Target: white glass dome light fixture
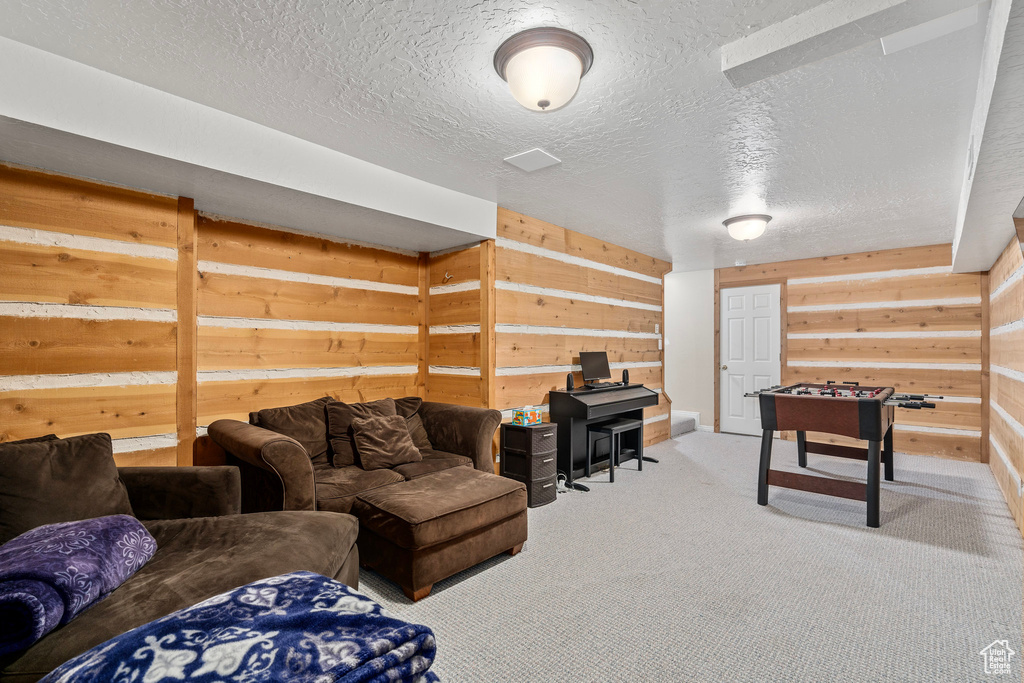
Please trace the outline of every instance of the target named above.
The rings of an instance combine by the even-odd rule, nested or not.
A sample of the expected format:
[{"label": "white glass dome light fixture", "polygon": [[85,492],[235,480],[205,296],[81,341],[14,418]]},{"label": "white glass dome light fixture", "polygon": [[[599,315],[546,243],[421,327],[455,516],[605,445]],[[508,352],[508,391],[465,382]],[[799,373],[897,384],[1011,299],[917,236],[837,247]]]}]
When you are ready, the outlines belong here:
[{"label": "white glass dome light fixture", "polygon": [[510,37],[501,44],[494,55],[494,67],[500,77],[507,81],[513,97],[525,107],[533,111],[548,112],[559,109],[572,100],[578,89],[580,81],[593,64],[593,52],[591,46],[582,37],[565,29],[550,27],[542,27],[525,30]]},{"label": "white glass dome light fixture", "polygon": [[734,217],[724,220],[723,224],[728,230],[729,235],[736,240],[744,241],[756,239],[762,235],[765,231],[768,223],[773,217],[763,214],[749,214]]}]

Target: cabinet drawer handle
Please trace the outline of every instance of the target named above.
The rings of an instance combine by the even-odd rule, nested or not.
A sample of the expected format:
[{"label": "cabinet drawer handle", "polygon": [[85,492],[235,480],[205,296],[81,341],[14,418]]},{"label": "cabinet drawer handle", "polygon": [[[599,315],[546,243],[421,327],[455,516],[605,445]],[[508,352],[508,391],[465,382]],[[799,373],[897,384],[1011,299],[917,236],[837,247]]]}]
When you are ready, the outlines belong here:
[{"label": "cabinet drawer handle", "polygon": [[553,461],[554,458],[547,458],[542,461],[542,463],[547,463]]},{"label": "cabinet drawer handle", "polygon": [[554,485],[550,483],[548,484],[543,486],[542,488],[548,488]]},{"label": "cabinet drawer handle", "polygon": [[542,438],[547,438],[553,436],[553,432],[549,432],[541,435]]}]

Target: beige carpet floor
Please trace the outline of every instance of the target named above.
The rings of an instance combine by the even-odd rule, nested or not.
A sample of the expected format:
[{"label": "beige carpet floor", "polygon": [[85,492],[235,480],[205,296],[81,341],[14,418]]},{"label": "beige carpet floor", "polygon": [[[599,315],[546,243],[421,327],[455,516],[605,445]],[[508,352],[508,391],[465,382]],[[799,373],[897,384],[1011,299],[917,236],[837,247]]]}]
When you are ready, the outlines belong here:
[{"label": "beige carpet floor", "polygon": [[[773,487],[767,508],[756,505],[757,438],[694,432],[648,449],[660,461],[637,473],[634,462],[619,470],[612,485],[604,472],[591,479],[591,493],[561,493],[555,503],[530,511],[529,538],[520,556],[503,555],[436,585],[429,598],[412,605],[397,588],[373,572],[363,571],[360,589],[403,618],[433,626],[439,643],[435,671],[447,682],[642,681],[922,681],[1021,680],[1022,541],[987,465],[896,454],[896,482],[883,482],[881,529],[866,528],[862,503]],[[981,650],[994,641],[1006,639],[1015,652],[1012,676],[985,676]],[[866,464],[811,454],[809,472],[862,479]],[[797,470],[795,444],[776,440],[774,467]]]}]

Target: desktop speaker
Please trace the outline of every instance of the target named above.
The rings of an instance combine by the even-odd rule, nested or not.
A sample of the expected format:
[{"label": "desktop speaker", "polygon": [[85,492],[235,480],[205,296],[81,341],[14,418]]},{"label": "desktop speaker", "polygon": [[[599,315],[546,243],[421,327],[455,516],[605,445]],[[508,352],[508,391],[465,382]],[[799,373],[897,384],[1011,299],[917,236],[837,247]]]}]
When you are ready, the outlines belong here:
[{"label": "desktop speaker", "polygon": [[629,382],[629,376],[628,369],[623,369],[622,372],[622,383],[624,384],[628,384]]},{"label": "desktop speaker", "polygon": [[569,392],[574,389],[574,379],[572,373],[568,373],[566,380],[566,388]]}]

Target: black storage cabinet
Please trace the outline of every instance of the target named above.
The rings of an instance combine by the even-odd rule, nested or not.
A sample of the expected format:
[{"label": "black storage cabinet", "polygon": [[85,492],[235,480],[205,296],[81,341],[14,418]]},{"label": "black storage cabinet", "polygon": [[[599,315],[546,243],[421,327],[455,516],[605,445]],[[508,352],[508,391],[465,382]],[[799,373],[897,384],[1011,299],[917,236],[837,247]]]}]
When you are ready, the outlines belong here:
[{"label": "black storage cabinet", "polygon": [[543,423],[526,426],[503,423],[500,429],[500,475],[525,483],[527,488],[529,508],[538,507],[554,501],[556,497],[557,437],[557,425],[552,423]]}]

